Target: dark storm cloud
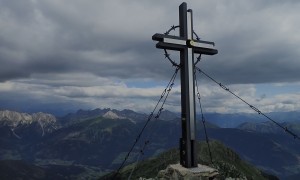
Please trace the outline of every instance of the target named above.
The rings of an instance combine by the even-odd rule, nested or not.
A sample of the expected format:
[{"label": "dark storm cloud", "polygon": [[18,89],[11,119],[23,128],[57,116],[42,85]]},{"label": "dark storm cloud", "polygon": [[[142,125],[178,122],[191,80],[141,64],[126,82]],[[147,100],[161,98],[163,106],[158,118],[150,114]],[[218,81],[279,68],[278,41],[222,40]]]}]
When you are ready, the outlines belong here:
[{"label": "dark storm cloud", "polygon": [[[227,40],[225,44],[221,43],[219,45],[221,48],[219,52],[219,56],[214,59],[203,62],[204,68],[209,72],[211,72],[221,80],[227,83],[236,83],[240,84],[255,83],[290,82],[295,82],[299,81],[300,69],[299,55],[297,46],[293,45],[286,41],[280,39],[273,44],[269,44],[265,46],[252,47],[247,45],[244,45],[240,42]],[[251,40],[247,41],[251,45]],[[226,48],[226,46],[230,46],[230,48]]]},{"label": "dark storm cloud", "polygon": [[[163,51],[154,47],[156,43],[150,39],[154,33],[163,33],[173,25],[178,25],[178,5],[183,2],[170,0],[166,1],[110,0],[89,0],[85,1],[77,0],[68,1],[54,0],[45,0],[41,1],[31,0],[14,1],[10,0],[0,0],[0,87],[2,102],[18,97],[25,106],[27,101],[48,102],[52,104],[81,104],[85,107],[99,107],[99,101],[111,108],[115,104],[141,110],[149,109],[152,104],[145,101],[161,94],[160,87],[153,85],[150,89],[144,88],[127,87],[126,82],[143,82],[148,81],[154,84],[157,80],[168,81],[174,71],[174,67],[164,58]],[[193,9],[194,19],[194,29],[203,40],[214,41],[220,54],[211,57],[203,56],[202,60],[198,66],[217,79],[227,84],[245,84],[246,88],[240,87],[247,92],[252,93],[250,97],[255,97],[255,87],[248,91],[247,84],[263,83],[300,82],[300,76],[300,50],[299,15],[300,2],[296,1],[255,0],[225,1],[212,0],[208,1],[187,1],[189,8]],[[209,99],[209,109],[214,109],[217,104],[222,104],[220,100],[223,94],[217,90],[215,95],[210,94],[211,89],[206,89],[205,94]],[[172,58],[178,62],[178,54],[171,52]],[[174,93],[176,101],[169,104],[177,104],[179,94]],[[268,102],[266,98],[259,102],[273,104]],[[231,111],[229,107],[220,111]],[[8,99],[3,98],[6,92]],[[277,98],[289,99],[285,96]],[[270,110],[275,107],[268,106]],[[17,104],[18,100],[12,101]],[[41,95],[40,99],[35,97]]]},{"label": "dark storm cloud", "polygon": [[[274,1],[267,3],[264,1],[241,1],[230,4],[221,6],[215,13],[215,18],[219,20],[216,22],[212,21],[213,32],[217,37],[216,42],[219,54],[211,60],[203,62],[203,67],[213,74],[219,79],[227,83],[261,83],[284,82],[295,82],[299,81],[300,74],[299,48],[300,41],[298,33],[298,23],[299,14],[296,9],[300,4],[292,1]],[[231,12],[228,10],[234,10]]]},{"label": "dark storm cloud", "polygon": [[[158,4],[134,1],[119,2],[103,1],[90,1],[86,2],[76,1],[69,3],[62,1],[28,1],[17,3],[13,1],[1,1],[0,23],[3,31],[0,32],[1,45],[0,49],[1,55],[0,80],[5,81],[10,79],[27,78],[36,73],[50,73],[87,72],[104,77],[131,78],[166,78],[170,69],[163,56],[161,50],[155,49],[155,42],[151,42],[151,35],[159,31],[163,32],[172,25],[177,23],[177,4],[172,2],[173,9]],[[242,1],[229,3],[216,1],[206,2],[188,3],[194,10],[195,27],[205,39],[215,41],[220,53],[214,57],[202,57],[210,61],[203,62],[203,66],[222,80],[231,83],[250,83],[298,81],[300,64],[297,60],[299,55],[297,46],[300,42],[297,32],[296,18],[293,16],[300,3],[290,1],[283,3],[279,1]],[[156,19],[161,15],[160,19]]]},{"label": "dark storm cloud", "polygon": [[[154,49],[151,40],[151,34],[145,39],[140,34],[144,35],[144,27],[138,27],[147,24],[141,17],[128,13],[125,6],[122,12],[111,14],[109,8],[117,4],[104,1],[101,3],[93,1],[85,3],[77,1],[73,4],[68,4],[57,1],[24,1],[23,3],[29,5],[19,11],[20,6],[7,1],[3,1],[1,6],[4,10],[2,14],[2,20],[8,24],[6,31],[0,33],[0,37],[4,39],[1,44],[2,57],[1,76],[1,81],[17,78],[26,78],[35,73],[48,73],[89,72],[101,76],[125,78],[138,77],[140,78],[158,75],[156,68],[162,61],[153,62],[153,59],[159,59],[149,49]],[[128,21],[124,22],[122,20],[131,18],[137,22]],[[123,8],[114,8],[118,10]]]}]

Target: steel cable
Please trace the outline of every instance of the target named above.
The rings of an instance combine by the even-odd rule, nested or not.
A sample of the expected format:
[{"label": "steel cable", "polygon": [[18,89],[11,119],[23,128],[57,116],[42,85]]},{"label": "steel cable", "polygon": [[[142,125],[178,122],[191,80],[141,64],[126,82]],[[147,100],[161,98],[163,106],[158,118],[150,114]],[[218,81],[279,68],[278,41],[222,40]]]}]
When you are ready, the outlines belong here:
[{"label": "steel cable", "polygon": [[254,106],[249,103],[233,92],[231,90],[221,83],[220,83],[206,73],[204,71],[197,67],[195,67],[198,71],[204,75],[209,79],[216,83],[217,84],[223,89],[231,94],[246,104],[252,109],[260,115],[264,116],[266,118],[282,129],[287,133],[294,137],[294,139],[296,139],[300,140],[300,137],[296,134],[276,121],[274,120],[270,117],[264,113]]},{"label": "steel cable", "polygon": [[[181,67],[177,67],[168,84],[162,93],[160,98],[157,103],[155,107],[148,117],[146,122],[141,130],[137,136],[132,146],[131,146],[129,151],[125,157],[123,161],[117,170],[113,177],[113,179],[115,179],[117,175],[124,166],[131,153],[138,142],[140,140],[141,136],[146,128],[148,124],[151,120],[153,116],[153,115],[157,108],[160,103],[166,94],[168,95],[166,97],[168,97],[169,93],[171,90],[173,86],[177,75],[180,68]],[[155,116],[156,120],[160,115],[163,108],[162,105],[161,107],[158,111],[157,115]],[[163,105],[166,101],[166,98],[165,98],[163,102]]]},{"label": "steel cable", "polygon": [[202,122],[205,134],[206,142],[208,147],[208,151],[211,163],[213,164],[213,162],[211,150],[210,148],[208,135],[206,127],[206,122],[203,111],[201,100],[201,96],[199,90],[197,78],[196,74],[196,70],[194,73],[195,84],[197,93],[198,103],[199,101],[199,107],[200,109]]}]

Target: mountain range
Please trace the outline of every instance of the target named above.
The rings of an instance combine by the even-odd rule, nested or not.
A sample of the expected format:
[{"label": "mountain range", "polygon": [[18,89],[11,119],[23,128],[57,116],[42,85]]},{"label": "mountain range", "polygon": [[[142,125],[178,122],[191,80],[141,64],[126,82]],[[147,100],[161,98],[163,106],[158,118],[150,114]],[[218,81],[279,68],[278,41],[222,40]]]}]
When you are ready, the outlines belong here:
[{"label": "mountain range", "polygon": [[[93,110],[79,110],[75,113],[71,113],[61,117],[55,117],[50,114],[41,113],[29,114],[4,110],[0,112],[0,166],[5,167],[10,167],[14,164],[18,167],[25,167],[29,169],[34,169],[44,175],[50,172],[54,176],[63,179],[89,178],[93,179],[118,168],[148,118],[147,114],[135,112],[131,110],[97,109]],[[209,138],[221,142],[238,153],[240,157],[264,171],[275,175],[283,179],[299,178],[300,168],[300,143],[292,138],[270,123],[260,123],[260,121],[244,122],[240,119],[237,124],[236,119],[245,117],[245,114],[235,115],[235,119],[229,119],[229,115],[224,115],[223,121],[235,123],[236,128],[220,128],[220,123],[212,124],[222,118],[222,114],[210,114],[205,116],[207,121],[206,125]],[[150,157],[154,157],[171,148],[177,148],[180,135],[180,115],[168,111],[163,111],[159,119],[150,121],[139,142],[128,159],[128,163],[135,162],[140,150],[146,142],[150,141],[141,159],[146,159]],[[291,120],[282,124],[299,133],[299,124],[295,120]],[[205,140],[203,126],[201,122],[197,120],[198,140]]]},{"label": "mountain range", "polygon": [[41,136],[43,136],[52,132],[60,128],[60,126],[57,121],[56,117],[50,114],[40,113],[42,112],[31,114],[32,115],[25,113],[20,113],[6,110],[4,111],[0,111],[0,127],[9,127],[11,131],[15,137],[21,139],[21,134],[25,134],[24,130],[31,129]]},{"label": "mountain range", "polygon": [[[257,113],[242,113],[230,114],[210,113],[205,113],[205,116],[208,121],[212,123],[217,125],[222,128],[236,128],[242,124],[244,123],[248,123],[248,122],[256,124],[257,123],[263,123],[267,121],[268,121],[265,117]],[[280,123],[288,123],[293,122],[298,123],[300,119],[300,112],[294,111],[290,111],[292,112],[277,112],[265,113],[267,116]],[[197,119],[201,119],[199,115]]]}]

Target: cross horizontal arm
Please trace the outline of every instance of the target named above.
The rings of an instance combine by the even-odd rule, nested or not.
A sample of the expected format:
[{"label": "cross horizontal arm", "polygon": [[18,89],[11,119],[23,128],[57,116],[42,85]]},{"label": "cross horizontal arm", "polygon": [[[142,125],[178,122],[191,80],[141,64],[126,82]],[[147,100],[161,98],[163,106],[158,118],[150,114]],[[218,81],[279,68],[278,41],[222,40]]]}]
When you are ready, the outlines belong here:
[{"label": "cross horizontal arm", "polygon": [[185,41],[187,40],[181,37],[168,35],[156,33],[156,35],[155,33],[152,37],[152,40],[159,41],[164,41],[164,39],[171,39]]},{"label": "cross horizontal arm", "polygon": [[156,45],[157,48],[162,49],[167,49],[179,51],[183,50],[185,48],[192,48],[194,53],[198,54],[213,55],[218,53],[219,52],[215,49],[214,48],[214,42],[205,41],[201,40],[188,40],[181,37],[176,36],[172,36],[163,34],[157,34],[159,33],[152,35],[152,39],[156,41],[159,41]]},{"label": "cross horizontal arm", "polygon": [[201,40],[188,40],[187,43],[188,46],[193,47],[198,47],[209,48],[213,48],[215,46],[214,42],[205,41]]},{"label": "cross horizontal arm", "polygon": [[186,40],[183,38],[177,36],[173,36],[162,34],[157,34],[159,33],[152,35],[152,39],[156,41],[159,41],[156,45],[157,48],[162,49],[167,49],[179,51],[184,49],[186,46]]},{"label": "cross horizontal arm", "polygon": [[214,49],[207,48],[197,47],[198,48],[193,48],[193,52],[197,54],[210,55],[214,55],[218,53],[218,50]]},{"label": "cross horizontal arm", "polygon": [[162,49],[166,49],[171,50],[180,51],[184,49],[185,47],[186,46],[175,44],[171,44],[162,42],[159,42],[156,44],[156,48]]},{"label": "cross horizontal arm", "polygon": [[188,39],[187,44],[190,48],[193,48],[193,52],[197,54],[214,55],[218,53],[218,50],[214,49],[214,42],[205,41],[199,40],[195,41],[193,40],[189,40]]}]

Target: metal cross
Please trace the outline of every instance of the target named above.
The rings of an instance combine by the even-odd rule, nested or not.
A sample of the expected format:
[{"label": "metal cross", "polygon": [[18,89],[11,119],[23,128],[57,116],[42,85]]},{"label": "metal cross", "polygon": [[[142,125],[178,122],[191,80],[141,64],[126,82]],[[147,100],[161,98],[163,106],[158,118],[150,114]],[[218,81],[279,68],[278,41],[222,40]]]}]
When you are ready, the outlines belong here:
[{"label": "metal cross", "polygon": [[196,115],[195,104],[194,73],[194,54],[198,54],[213,55],[219,53],[214,47],[214,43],[206,41],[198,40],[194,40],[193,37],[194,32],[193,29],[193,22],[192,11],[191,9],[187,10],[187,5],[184,1],[179,7],[179,29],[180,36],[173,36],[162,34],[155,34],[152,36],[152,40],[159,41],[156,45],[157,48],[162,49],[166,49],[180,51],[181,82],[181,108],[182,136],[180,139],[180,164],[186,168],[197,167],[197,164],[195,150],[195,140],[196,124],[195,119]]}]

